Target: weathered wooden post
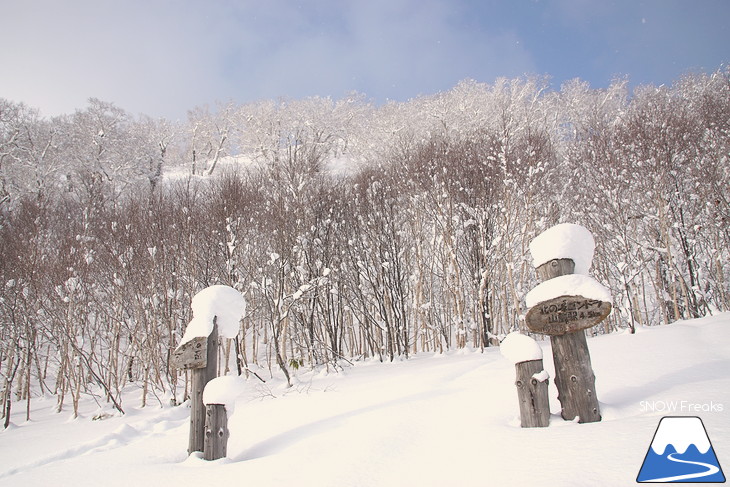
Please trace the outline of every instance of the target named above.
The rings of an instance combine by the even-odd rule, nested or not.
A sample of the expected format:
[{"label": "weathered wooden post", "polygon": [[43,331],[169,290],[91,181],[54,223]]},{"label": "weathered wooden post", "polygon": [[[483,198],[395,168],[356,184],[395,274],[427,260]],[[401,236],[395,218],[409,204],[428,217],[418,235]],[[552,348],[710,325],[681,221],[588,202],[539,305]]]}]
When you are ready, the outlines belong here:
[{"label": "weathered wooden post", "polygon": [[188,454],[197,451],[204,451],[205,426],[206,418],[206,409],[203,403],[203,392],[208,382],[216,377],[218,360],[218,332],[215,317],[212,332],[206,337],[196,337],[180,345],[174,352],[172,356],[172,364],[176,367],[191,370],[191,410]]},{"label": "weathered wooden post", "polygon": [[611,313],[611,297],[607,289],[586,274],[592,262],[595,243],[589,231],[582,226],[570,224],[561,224],[549,229],[531,242],[530,246],[538,276],[544,281],[527,295],[526,299],[529,310],[526,316],[527,327],[533,332],[550,335],[555,369],[555,381],[564,419],[573,420],[577,418],[579,423],[596,422],[602,420],[595,385],[595,377],[592,367],[584,330],[598,324]]},{"label": "weathered wooden post", "polygon": [[519,402],[522,427],[547,427],[549,423],[550,412],[548,391],[549,379],[543,367],[543,359],[522,362],[515,364],[516,370],[516,385],[518,392],[518,398]]},{"label": "weathered wooden post", "polygon": [[228,418],[233,415],[237,398],[244,392],[246,382],[244,378],[233,375],[218,377],[209,382],[203,394],[203,401],[206,407],[206,416],[204,450],[204,460],[216,460],[227,456],[227,444],[229,436],[228,424]]},{"label": "weathered wooden post", "polygon": [[[240,330],[240,321],[245,314],[246,302],[242,295],[234,288],[224,285],[213,285],[201,291],[193,297],[191,303],[193,318],[187,327],[181,342],[172,355],[171,362],[174,367],[191,370],[191,411],[188,453],[202,451],[206,459],[216,455],[226,456],[227,420],[225,407],[218,408],[214,406],[208,414],[204,401],[204,393],[207,385],[217,377],[218,361],[218,343],[219,335],[226,338],[234,338]],[[212,441],[210,454],[206,450],[206,440]],[[207,403],[218,407],[218,401],[212,400]],[[223,439],[222,447],[216,442]],[[210,422],[207,430],[206,423],[207,417]]]},{"label": "weathered wooden post", "polygon": [[519,333],[511,333],[500,343],[500,350],[503,355],[515,364],[516,374],[515,384],[517,388],[519,406],[522,427],[548,427],[550,413],[548,392],[549,378],[543,367],[543,361],[542,350],[535,340]]},{"label": "weathered wooden post", "polygon": [[216,460],[227,456],[227,443],[229,435],[227,424],[227,413],[225,404],[207,404],[205,411],[206,419],[205,423],[204,446],[204,460]]}]

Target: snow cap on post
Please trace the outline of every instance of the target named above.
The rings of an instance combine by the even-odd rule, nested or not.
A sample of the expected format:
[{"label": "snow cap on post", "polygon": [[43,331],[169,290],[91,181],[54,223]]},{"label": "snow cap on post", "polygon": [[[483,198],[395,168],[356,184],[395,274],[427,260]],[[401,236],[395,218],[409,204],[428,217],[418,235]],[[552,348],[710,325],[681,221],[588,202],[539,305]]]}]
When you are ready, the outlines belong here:
[{"label": "snow cap on post", "polygon": [[203,392],[203,403],[206,405],[217,404],[221,404],[225,406],[228,413],[232,414],[235,408],[235,401],[244,391],[246,383],[245,379],[239,376],[222,376],[213,379],[207,383]]},{"label": "snow cap on post", "polygon": [[530,242],[529,246],[535,268],[555,259],[572,259],[575,264],[575,273],[587,275],[592,263],[595,246],[595,241],[590,231],[581,225],[566,223],[553,226],[539,235]]},{"label": "snow cap on post", "polygon": [[576,296],[581,296],[588,299],[601,301],[610,303],[612,299],[610,291],[597,281],[590,276],[577,274],[572,274],[557,277],[542,283],[527,293],[525,300],[528,308],[532,308],[543,302],[561,297]]},{"label": "snow cap on post", "polygon": [[500,343],[500,353],[514,364],[535,360],[542,360],[543,356],[542,350],[538,343],[532,338],[517,332],[512,332]]},{"label": "snow cap on post", "polygon": [[245,314],[246,302],[242,294],[234,288],[224,285],[213,285],[201,291],[193,297],[191,304],[193,318],[187,327],[180,346],[196,337],[208,337],[213,329],[213,320],[215,316],[219,335],[226,338],[233,338],[238,334],[240,327],[240,321]]}]

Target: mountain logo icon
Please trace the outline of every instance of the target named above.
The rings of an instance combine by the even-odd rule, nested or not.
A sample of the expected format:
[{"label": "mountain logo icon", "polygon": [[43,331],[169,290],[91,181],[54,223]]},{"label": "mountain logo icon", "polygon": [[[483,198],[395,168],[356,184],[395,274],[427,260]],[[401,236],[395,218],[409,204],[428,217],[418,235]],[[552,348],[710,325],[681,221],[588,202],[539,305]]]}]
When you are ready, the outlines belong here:
[{"label": "mountain logo icon", "polygon": [[713,483],[724,483],[726,479],[723,472],[702,421],[699,417],[690,416],[676,417],[668,416],[661,419],[648,450],[636,480],[641,483],[679,483],[690,482]]}]

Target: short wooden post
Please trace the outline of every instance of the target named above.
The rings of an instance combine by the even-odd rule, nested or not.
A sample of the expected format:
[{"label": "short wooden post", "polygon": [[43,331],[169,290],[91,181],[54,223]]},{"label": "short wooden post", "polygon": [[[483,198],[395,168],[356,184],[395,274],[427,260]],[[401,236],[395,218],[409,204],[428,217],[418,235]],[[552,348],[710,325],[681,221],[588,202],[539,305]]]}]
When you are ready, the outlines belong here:
[{"label": "short wooden post", "polygon": [[204,451],[204,447],[206,416],[206,409],[203,403],[203,392],[207,383],[216,377],[217,373],[218,357],[218,335],[216,319],[214,317],[214,323],[213,328],[207,340],[207,361],[205,367],[192,369],[191,414],[188,454],[197,451]]},{"label": "short wooden post", "polygon": [[517,388],[521,420],[521,427],[547,427],[549,423],[550,410],[549,407],[548,386],[549,382],[543,368],[543,359],[520,362],[515,364],[516,372],[516,380],[515,384]]},{"label": "short wooden post", "polygon": [[[550,335],[555,369],[555,384],[558,390],[558,396],[562,409],[561,416],[567,420],[573,420],[577,417],[579,423],[597,422],[601,420],[600,410],[595,387],[595,376],[593,372],[584,330],[580,330],[559,335]],[[537,273],[541,279],[546,280],[573,273],[575,266],[572,259],[556,259],[537,267]]]},{"label": "short wooden post", "polygon": [[227,414],[225,405],[221,404],[208,404],[206,407],[206,418],[204,444],[204,460],[215,460],[223,458],[227,455],[227,442],[229,434],[227,426]]}]

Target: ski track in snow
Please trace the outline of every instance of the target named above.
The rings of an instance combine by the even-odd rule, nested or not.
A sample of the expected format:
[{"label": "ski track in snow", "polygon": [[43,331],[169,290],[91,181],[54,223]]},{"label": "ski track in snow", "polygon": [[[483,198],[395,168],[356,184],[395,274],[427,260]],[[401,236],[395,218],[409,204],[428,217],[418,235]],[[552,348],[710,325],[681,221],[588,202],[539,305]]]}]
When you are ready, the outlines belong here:
[{"label": "ski track in snow", "polygon": [[653,479],[642,481],[643,482],[672,482],[680,480],[687,480],[700,478],[712,475],[720,471],[720,469],[713,465],[707,463],[678,459],[673,456],[679,453],[672,453],[667,456],[667,459],[674,462],[701,466],[707,468],[708,470],[703,472],[660,478]]}]

